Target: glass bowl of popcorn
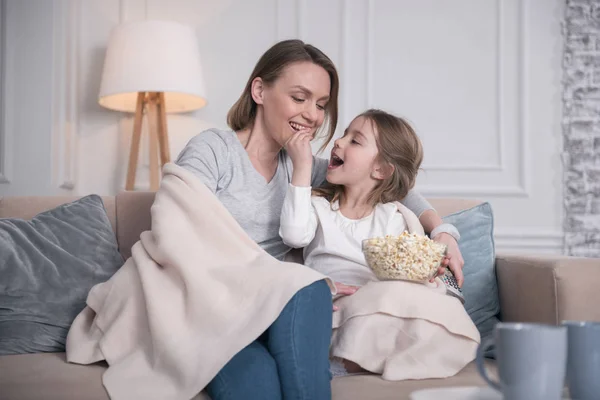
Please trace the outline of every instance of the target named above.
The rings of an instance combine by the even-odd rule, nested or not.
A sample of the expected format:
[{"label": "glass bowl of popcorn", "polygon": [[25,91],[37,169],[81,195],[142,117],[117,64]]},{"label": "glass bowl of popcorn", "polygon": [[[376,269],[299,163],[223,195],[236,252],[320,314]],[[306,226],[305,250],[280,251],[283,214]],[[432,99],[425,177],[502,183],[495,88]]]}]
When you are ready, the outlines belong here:
[{"label": "glass bowl of popcorn", "polygon": [[367,264],[380,280],[405,280],[423,282],[427,281],[434,277],[447,251],[446,245],[434,241],[425,236],[404,232],[400,235],[389,235],[367,239],[362,241],[362,248]]}]

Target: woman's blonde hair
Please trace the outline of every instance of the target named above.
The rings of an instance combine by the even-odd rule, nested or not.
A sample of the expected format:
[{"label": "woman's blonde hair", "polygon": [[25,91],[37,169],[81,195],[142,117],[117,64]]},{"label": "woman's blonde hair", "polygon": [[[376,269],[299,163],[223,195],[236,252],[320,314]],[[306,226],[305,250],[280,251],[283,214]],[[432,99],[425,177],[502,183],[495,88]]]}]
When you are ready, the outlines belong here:
[{"label": "woman's blonde hair", "polygon": [[261,56],[249,78],[242,94],[227,114],[227,122],[230,128],[236,131],[242,130],[252,126],[256,118],[257,106],[252,97],[251,92],[252,81],[259,76],[267,85],[275,82],[280,76],[285,68],[291,64],[298,62],[311,62],[322,67],[328,74],[330,78],[330,96],[325,109],[326,119],[322,127],[328,126],[328,132],[322,148],[326,147],[334,135],[338,120],[338,105],[339,77],[334,64],[324,53],[315,47],[300,40],[284,40],[275,44]]},{"label": "woman's blonde hair", "polygon": [[[375,109],[369,109],[355,118],[363,117],[370,121],[376,132],[376,140],[379,153],[378,160],[394,168],[391,174],[383,180],[379,181],[369,196],[368,201],[373,206],[380,203],[402,200],[414,186],[418,172],[423,159],[423,149],[420,139],[407,121],[381,110]],[[313,194],[326,198],[331,203],[342,199],[344,187],[340,185],[335,185],[327,182],[324,186],[313,190]]]}]

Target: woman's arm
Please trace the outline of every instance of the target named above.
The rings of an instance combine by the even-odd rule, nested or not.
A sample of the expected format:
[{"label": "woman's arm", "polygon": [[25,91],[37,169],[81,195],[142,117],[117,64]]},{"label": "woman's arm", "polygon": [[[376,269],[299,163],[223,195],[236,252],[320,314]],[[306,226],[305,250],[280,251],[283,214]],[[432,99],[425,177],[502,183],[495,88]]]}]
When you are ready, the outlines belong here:
[{"label": "woman's arm", "polygon": [[175,164],[180,166],[191,172],[197,177],[215,194],[218,187],[219,179],[221,175],[219,163],[223,164],[228,162],[228,157],[227,146],[221,137],[210,129],[197,135],[191,139],[177,157]]},{"label": "woman's arm", "polygon": [[424,211],[420,214],[419,219],[426,233],[431,233],[435,228],[443,223],[442,219],[440,217],[435,209],[431,208]]},{"label": "woman's arm", "polygon": [[300,187],[290,184],[288,188],[282,209],[279,234],[286,245],[295,248],[302,248],[308,245],[314,238],[318,223],[316,213],[311,202],[311,186]]},{"label": "woman's arm", "polygon": [[409,191],[405,198],[400,201],[404,205],[417,215],[426,233],[436,236],[440,233],[446,233],[453,237],[457,242],[460,238],[458,230],[453,225],[443,222],[436,210],[431,205],[422,195],[413,189]]},{"label": "woman's arm", "polygon": [[[408,192],[408,193],[400,202],[409,209],[416,215],[417,215],[426,233],[430,233],[437,225],[441,224],[441,220],[433,207],[420,193],[413,189]],[[435,219],[436,215],[438,219]]]},{"label": "woman's arm", "polygon": [[464,261],[458,245],[458,241],[460,237],[458,230],[451,224],[444,223],[439,215],[427,200],[419,193],[413,189],[407,195],[401,202],[418,216],[421,223],[426,233],[431,234],[432,239],[438,242],[445,244],[448,248],[448,252],[447,265],[456,277],[459,286],[462,286],[464,279],[462,269],[464,265]]}]

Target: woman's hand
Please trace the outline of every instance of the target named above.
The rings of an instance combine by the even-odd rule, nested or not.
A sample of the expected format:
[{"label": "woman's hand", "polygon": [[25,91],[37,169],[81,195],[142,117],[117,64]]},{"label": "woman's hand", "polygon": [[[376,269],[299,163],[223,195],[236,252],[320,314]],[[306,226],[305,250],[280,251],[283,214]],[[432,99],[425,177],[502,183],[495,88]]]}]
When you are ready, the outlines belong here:
[{"label": "woman's hand", "polygon": [[288,141],[285,146],[284,146],[293,163],[292,185],[302,187],[310,186],[311,180],[313,158],[312,149],[310,143],[312,139],[312,135],[305,133],[295,133]]},{"label": "woman's hand", "polygon": [[464,265],[464,261],[456,240],[450,234],[444,233],[440,233],[433,238],[434,241],[447,245],[447,255],[444,259],[440,268],[438,271],[438,275],[444,274],[444,270],[447,266],[453,273],[459,286],[462,287],[464,280],[462,269]]},{"label": "woman's hand", "polygon": [[[347,285],[336,282],[334,282],[337,292],[337,296],[342,295],[351,295],[355,293],[359,288],[360,287],[355,286]],[[339,309],[338,307],[334,305],[333,307],[333,311],[337,311]]]}]

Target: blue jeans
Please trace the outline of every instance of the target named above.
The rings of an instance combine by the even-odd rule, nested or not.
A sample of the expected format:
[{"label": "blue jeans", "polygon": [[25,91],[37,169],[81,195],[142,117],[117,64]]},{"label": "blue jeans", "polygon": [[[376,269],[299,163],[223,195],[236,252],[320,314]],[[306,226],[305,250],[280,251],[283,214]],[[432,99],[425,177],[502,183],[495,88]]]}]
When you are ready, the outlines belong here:
[{"label": "blue jeans", "polygon": [[279,400],[331,400],[331,391],[328,354],[331,336],[332,318],[332,299],[329,287],[324,280],[320,280],[298,291],[287,304],[279,316],[263,335],[239,352],[231,359],[208,385],[206,389],[212,400]]}]

